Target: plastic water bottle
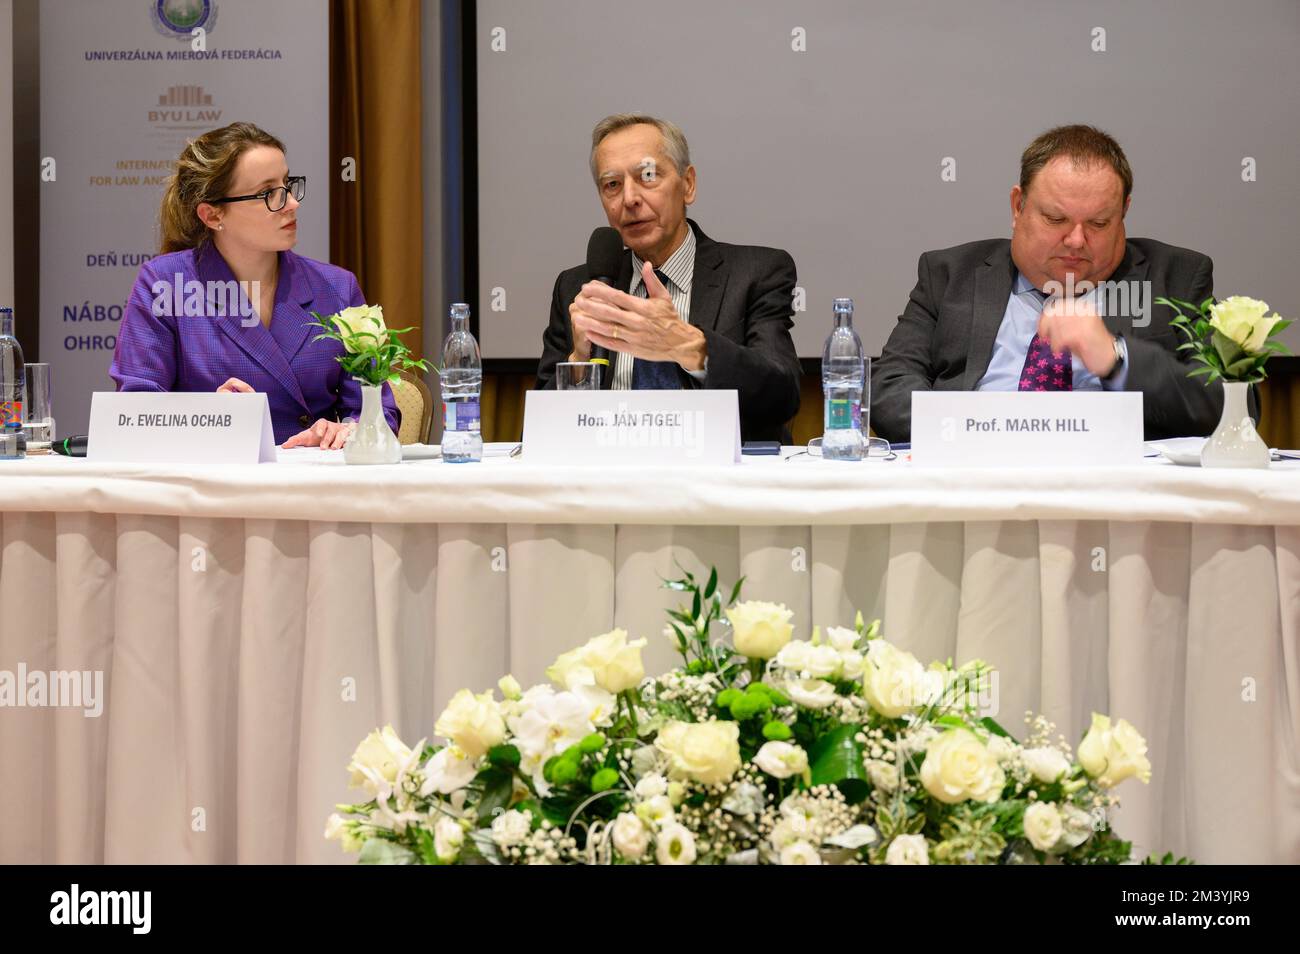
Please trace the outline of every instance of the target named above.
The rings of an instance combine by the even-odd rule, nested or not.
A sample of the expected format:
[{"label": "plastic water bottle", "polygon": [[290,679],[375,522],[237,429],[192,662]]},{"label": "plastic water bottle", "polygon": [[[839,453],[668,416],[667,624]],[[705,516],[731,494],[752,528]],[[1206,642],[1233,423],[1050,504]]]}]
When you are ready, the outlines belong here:
[{"label": "plastic water bottle", "polygon": [[850,298],[834,299],[834,327],[825,344],[822,369],[825,408],[822,456],[834,460],[863,460],[866,448],[866,438],[862,418],[862,403],[864,390],[865,364],[861,340],[852,327],[853,303]]},{"label": "plastic water bottle", "polygon": [[25,362],[21,347],[14,335],[14,315],[11,307],[0,308],[0,459],[14,459],[25,457],[25,445],[23,425],[26,382]]},{"label": "plastic water bottle", "polygon": [[466,303],[451,304],[450,313],[452,329],[444,344],[441,375],[441,393],[444,411],[444,429],[441,446],[442,461],[449,463],[476,462],[482,459],[482,446],[480,415],[480,398],[482,375],[479,347],[468,326],[470,310]]}]

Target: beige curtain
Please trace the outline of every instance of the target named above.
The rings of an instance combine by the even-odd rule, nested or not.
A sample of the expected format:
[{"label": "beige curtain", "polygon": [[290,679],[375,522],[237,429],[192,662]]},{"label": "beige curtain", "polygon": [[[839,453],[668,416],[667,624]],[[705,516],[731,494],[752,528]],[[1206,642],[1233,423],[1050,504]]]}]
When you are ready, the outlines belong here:
[{"label": "beige curtain", "polygon": [[[331,261],[355,273],[368,302],[382,304],[389,327],[412,328],[402,339],[417,357],[422,353],[423,299],[421,9],[420,0],[331,0],[330,130],[333,177],[331,181]],[[345,178],[345,159],[355,160],[355,178]]]}]

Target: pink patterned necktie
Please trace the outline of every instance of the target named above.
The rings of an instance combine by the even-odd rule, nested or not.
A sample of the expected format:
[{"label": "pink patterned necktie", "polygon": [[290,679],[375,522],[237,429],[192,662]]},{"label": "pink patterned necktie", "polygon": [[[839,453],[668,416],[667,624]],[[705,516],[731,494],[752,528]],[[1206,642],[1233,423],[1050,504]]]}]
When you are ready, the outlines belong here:
[{"label": "pink patterned necktie", "polygon": [[1049,342],[1035,334],[1030,344],[1018,387],[1018,391],[1063,391],[1072,390],[1072,358],[1068,347],[1060,354],[1053,354]]}]

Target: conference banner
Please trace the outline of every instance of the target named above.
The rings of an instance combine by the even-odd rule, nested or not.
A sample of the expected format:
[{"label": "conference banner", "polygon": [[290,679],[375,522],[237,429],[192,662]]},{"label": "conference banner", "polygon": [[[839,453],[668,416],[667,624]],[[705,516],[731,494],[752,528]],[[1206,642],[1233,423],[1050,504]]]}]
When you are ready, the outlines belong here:
[{"label": "conference banner", "polygon": [[59,435],[85,433],[92,392],[114,389],[109,370],[125,305],[140,266],[159,252],[158,210],[166,182],[185,143],[208,130],[239,120],[254,122],[284,141],[291,174],[308,177],[296,251],[311,258],[327,260],[329,208],[328,103],[328,5],[312,0],[43,0],[40,5],[40,123],[41,164],[40,357],[52,366],[53,409]]}]

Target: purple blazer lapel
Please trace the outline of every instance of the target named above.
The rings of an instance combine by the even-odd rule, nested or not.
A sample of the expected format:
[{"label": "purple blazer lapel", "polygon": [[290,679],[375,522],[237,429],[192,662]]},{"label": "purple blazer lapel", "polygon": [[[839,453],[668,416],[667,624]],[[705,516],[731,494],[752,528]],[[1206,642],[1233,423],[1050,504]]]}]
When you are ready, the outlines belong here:
[{"label": "purple blazer lapel", "polygon": [[[206,290],[209,313],[221,331],[255,361],[305,409],[309,409],[306,399],[283,351],[270,332],[253,313],[247,298],[239,287],[227,263],[216,249],[209,245],[196,259],[196,271]],[[277,287],[273,318],[281,313],[282,297],[289,293],[282,281]],[[231,299],[239,302],[238,314],[226,314],[227,304]]]},{"label": "purple blazer lapel", "polygon": [[276,329],[274,333],[287,360],[292,361],[307,341],[320,332],[311,322],[310,313],[314,295],[305,264],[302,259],[290,252],[284,252],[281,257],[281,273],[275,300],[272,324]]}]

